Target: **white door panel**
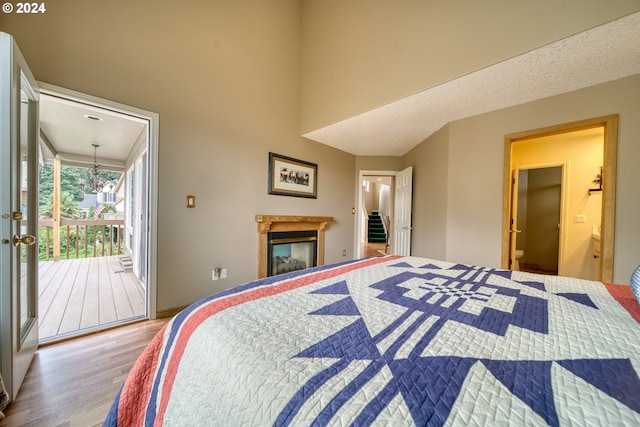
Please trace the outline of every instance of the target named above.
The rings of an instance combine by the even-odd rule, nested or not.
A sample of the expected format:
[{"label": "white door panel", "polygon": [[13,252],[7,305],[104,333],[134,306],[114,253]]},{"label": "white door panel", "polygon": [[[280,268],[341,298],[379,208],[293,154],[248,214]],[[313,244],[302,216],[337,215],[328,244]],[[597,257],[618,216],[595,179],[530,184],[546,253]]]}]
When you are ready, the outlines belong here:
[{"label": "white door panel", "polygon": [[39,130],[38,116],[39,102],[39,89],[13,38],[8,34],[0,33],[0,83],[1,87],[0,114],[0,267],[0,371],[11,398],[15,398],[29,367],[38,344],[37,287],[38,248],[37,244],[38,220],[38,174],[37,141]]},{"label": "white door panel", "polygon": [[406,256],[410,255],[411,249],[411,234],[412,228],[411,224],[412,206],[412,166],[398,173],[395,179],[395,204],[393,238],[393,254]]}]

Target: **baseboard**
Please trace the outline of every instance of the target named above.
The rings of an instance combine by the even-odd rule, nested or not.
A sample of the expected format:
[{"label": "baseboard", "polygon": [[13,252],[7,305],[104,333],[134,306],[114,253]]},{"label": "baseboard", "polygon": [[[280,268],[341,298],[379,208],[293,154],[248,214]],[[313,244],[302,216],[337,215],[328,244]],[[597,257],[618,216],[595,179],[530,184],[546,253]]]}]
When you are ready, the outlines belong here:
[{"label": "baseboard", "polygon": [[182,307],[178,307],[167,310],[161,311],[156,312],[156,318],[158,319],[170,317],[173,317],[187,307],[188,306],[180,306]]}]

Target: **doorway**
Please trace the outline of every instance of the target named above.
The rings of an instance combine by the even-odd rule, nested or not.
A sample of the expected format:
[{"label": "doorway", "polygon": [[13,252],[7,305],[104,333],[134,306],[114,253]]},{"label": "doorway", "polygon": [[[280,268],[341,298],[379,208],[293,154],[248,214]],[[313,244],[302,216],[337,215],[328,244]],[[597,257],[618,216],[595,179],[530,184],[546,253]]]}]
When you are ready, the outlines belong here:
[{"label": "doorway", "polygon": [[[371,249],[369,256],[389,254],[407,256],[411,253],[412,217],[412,181],[413,169],[411,166],[401,171],[373,171],[363,170],[359,171],[356,207],[354,211],[355,217],[355,250],[356,258],[361,258],[367,256],[367,248]],[[368,236],[369,210],[378,210],[385,233],[385,244],[377,243],[378,247],[368,244]],[[374,209],[367,207],[367,193],[374,191],[370,197],[379,201],[370,204]],[[382,200],[382,209],[380,209],[380,200]]]},{"label": "doorway", "polygon": [[[503,173],[503,205],[502,268],[513,269],[515,265],[515,248],[513,234],[517,234],[517,229],[512,227],[511,218],[513,207],[514,178],[513,174],[517,161],[514,157],[516,146],[533,142],[537,139],[548,139],[550,149],[555,149],[554,141],[575,135],[599,134],[597,153],[593,152],[588,143],[576,145],[563,155],[566,160],[564,175],[569,177],[565,189],[568,196],[560,226],[559,274],[574,277],[580,277],[593,280],[611,281],[613,275],[615,211],[616,164],[617,142],[617,115],[613,115],[518,133],[505,136],[505,165]],[[598,268],[593,269],[593,251],[595,246],[599,249]],[[585,168],[582,159],[585,155],[590,158],[599,158]],[[592,275],[592,271],[597,271],[597,279]],[[530,160],[524,162],[530,164],[535,162]],[[597,240],[592,240],[597,232]],[[599,224],[590,223],[591,219]]]},{"label": "doorway", "polygon": [[512,260],[512,269],[542,274],[557,275],[559,271],[561,243],[561,225],[564,215],[562,211],[563,185],[563,165],[544,167],[528,167],[516,168],[514,172],[514,188],[512,204],[513,208],[512,221],[515,239],[515,260]]},{"label": "doorway", "polygon": [[359,240],[360,254],[358,257],[368,257],[384,255],[390,253],[390,248],[388,245],[391,239],[391,225],[393,217],[393,200],[394,177],[389,175],[364,175],[361,180],[361,207],[359,211],[360,221],[360,236]]},{"label": "doorway", "polygon": [[[58,188],[66,186],[67,193],[79,185],[69,182],[61,183],[60,170],[67,168],[101,173],[100,186],[96,187],[90,172],[81,184],[81,203],[75,197],[74,215],[60,215],[46,232],[46,258],[40,262],[40,290],[39,294],[41,342],[49,342],[155,316],[155,248],[157,189],[157,140],[158,116],[153,113],[42,83],[41,124],[41,142],[43,146],[43,163],[53,163]],[[93,146],[93,157],[87,156],[87,145]],[[58,249],[49,250],[49,245],[59,245]],[[56,236],[53,225],[57,223],[59,229]]]}]

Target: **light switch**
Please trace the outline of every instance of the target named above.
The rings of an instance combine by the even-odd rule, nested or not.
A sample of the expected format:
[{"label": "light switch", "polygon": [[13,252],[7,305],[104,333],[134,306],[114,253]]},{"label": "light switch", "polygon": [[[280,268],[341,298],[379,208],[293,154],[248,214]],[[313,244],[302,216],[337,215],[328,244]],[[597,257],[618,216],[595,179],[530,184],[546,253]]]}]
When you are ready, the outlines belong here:
[{"label": "light switch", "polygon": [[584,214],[576,214],[574,217],[574,223],[585,223],[586,221],[586,215]]}]

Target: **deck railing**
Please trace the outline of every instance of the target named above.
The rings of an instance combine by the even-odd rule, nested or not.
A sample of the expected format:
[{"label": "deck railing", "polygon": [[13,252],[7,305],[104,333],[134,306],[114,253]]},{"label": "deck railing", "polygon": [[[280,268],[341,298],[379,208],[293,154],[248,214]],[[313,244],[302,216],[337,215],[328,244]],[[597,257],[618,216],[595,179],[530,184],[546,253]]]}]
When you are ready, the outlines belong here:
[{"label": "deck railing", "polygon": [[54,220],[40,220],[38,224],[40,237],[39,258],[44,260],[55,259],[71,259],[102,256],[110,256],[122,254],[124,250],[123,244],[124,226],[124,220],[120,219],[112,220],[86,220],[62,219],[60,222],[59,245],[54,244],[53,239]]}]

